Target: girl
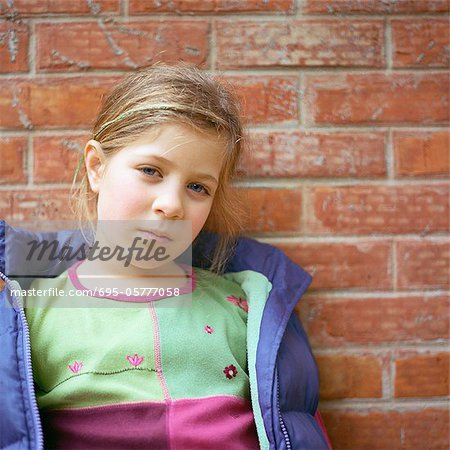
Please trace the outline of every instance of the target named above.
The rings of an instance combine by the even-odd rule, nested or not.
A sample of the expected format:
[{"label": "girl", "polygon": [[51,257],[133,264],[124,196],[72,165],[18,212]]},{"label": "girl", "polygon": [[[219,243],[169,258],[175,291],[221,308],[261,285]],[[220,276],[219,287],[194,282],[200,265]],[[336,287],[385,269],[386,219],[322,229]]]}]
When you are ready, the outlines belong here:
[{"label": "girl", "polygon": [[[95,449],[253,449],[313,449],[330,448],[317,408],[318,392],[317,370],[305,335],[292,309],[311,281],[311,277],[274,248],[239,236],[243,229],[243,209],[231,187],[242,149],[242,127],[237,101],[225,85],[200,70],[183,65],[156,64],[131,74],[115,88],[103,105],[93,129],[92,139],[85,146],[81,168],[82,181],[73,189],[78,218],[91,224],[93,238],[88,257],[73,263],[55,278],[35,280],[29,289],[41,290],[40,296],[27,295],[23,327],[31,341],[31,365],[34,382],[31,403],[36,399],[40,414],[27,429],[35,430],[33,448],[41,448],[40,420],[46,448]],[[182,262],[192,249],[194,262]],[[118,249],[128,249],[127,258],[119,257]],[[8,447],[14,440],[2,439]],[[71,243],[81,239],[74,234]]]}]

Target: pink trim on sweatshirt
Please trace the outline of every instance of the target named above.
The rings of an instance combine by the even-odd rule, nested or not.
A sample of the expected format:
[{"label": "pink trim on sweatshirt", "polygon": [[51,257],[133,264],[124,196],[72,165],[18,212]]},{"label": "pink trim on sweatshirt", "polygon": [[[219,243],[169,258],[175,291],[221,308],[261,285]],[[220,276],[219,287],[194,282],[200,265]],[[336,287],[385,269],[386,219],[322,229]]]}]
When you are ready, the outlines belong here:
[{"label": "pink trim on sweatshirt", "polygon": [[157,315],[153,304],[149,304],[148,307],[150,311],[150,314],[153,325],[154,352],[155,364],[155,369],[157,373],[160,384],[165,400],[170,400],[170,394],[164,377],[162,365],[161,352],[160,338],[159,325]]},{"label": "pink trim on sweatshirt", "polygon": [[[82,260],[71,266],[68,270],[69,277],[74,287],[78,290],[85,292],[89,292],[91,297],[104,298],[121,301],[130,302],[146,302],[159,300],[173,296],[162,295],[138,296],[128,296],[124,294],[113,295],[101,294],[90,289],[84,286],[79,279],[77,272],[78,267],[86,260]],[[182,263],[177,264],[184,270],[187,279],[185,284],[179,288],[179,295],[192,293],[196,287],[196,281],[195,272],[192,266]]]}]

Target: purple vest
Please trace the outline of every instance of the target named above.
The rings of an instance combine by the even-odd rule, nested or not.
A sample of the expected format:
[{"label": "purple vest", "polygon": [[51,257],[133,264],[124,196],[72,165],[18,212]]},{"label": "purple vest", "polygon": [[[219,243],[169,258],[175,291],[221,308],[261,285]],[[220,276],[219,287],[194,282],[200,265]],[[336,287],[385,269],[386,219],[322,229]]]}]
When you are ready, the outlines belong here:
[{"label": "purple vest", "polygon": [[[332,448],[317,409],[319,397],[318,370],[303,328],[294,310],[297,303],[312,281],[312,277],[275,247],[242,237],[237,244],[234,256],[227,265],[226,272],[237,272],[249,269],[263,274],[273,285],[265,306],[260,326],[260,336],[257,347],[256,369],[258,398],[265,430],[270,449],[318,450]],[[15,305],[10,292],[11,283],[8,277],[14,278],[15,272],[25,276],[27,269],[23,264],[26,242],[32,239],[58,239],[61,246],[70,239],[72,243],[81,242],[81,234],[75,231],[67,231],[55,233],[34,233],[9,227],[4,221],[0,221],[0,276],[6,285],[0,292],[0,346],[3,356],[0,360],[0,448],[17,449],[27,448],[39,450],[43,448],[43,434],[34,391],[28,329],[23,309]],[[198,244],[193,249],[193,266],[207,268],[205,256],[213,251],[218,236],[204,231],[198,238]],[[58,270],[62,272],[74,262],[62,261]],[[8,233],[8,245],[5,244],[6,229]]]}]

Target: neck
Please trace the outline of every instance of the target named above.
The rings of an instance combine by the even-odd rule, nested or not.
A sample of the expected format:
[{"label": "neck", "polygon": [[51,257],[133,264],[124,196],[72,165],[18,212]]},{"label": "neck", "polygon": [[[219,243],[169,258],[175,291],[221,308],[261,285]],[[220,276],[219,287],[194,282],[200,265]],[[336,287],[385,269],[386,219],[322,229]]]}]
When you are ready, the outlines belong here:
[{"label": "neck", "polygon": [[90,289],[101,288],[117,288],[121,290],[128,288],[178,288],[184,285],[187,281],[187,275],[185,270],[174,261],[151,269],[144,269],[132,266],[125,268],[121,265],[113,264],[109,262],[85,260],[77,269],[77,274],[80,281],[85,287]]}]

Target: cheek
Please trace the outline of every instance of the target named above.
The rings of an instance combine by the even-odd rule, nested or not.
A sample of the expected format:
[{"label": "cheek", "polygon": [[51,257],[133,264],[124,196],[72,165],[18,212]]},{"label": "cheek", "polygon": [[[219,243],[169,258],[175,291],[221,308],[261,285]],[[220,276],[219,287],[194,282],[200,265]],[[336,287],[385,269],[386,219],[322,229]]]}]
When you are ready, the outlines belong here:
[{"label": "cheek", "polygon": [[204,225],[209,215],[211,208],[211,204],[209,205],[205,205],[201,208],[194,214],[192,216],[192,227],[194,232],[199,232]]},{"label": "cheek", "polygon": [[136,218],[137,214],[142,213],[142,209],[144,208],[145,195],[143,195],[142,189],[137,189],[134,181],[130,179],[120,183],[108,183],[104,185],[100,191],[98,206],[98,218],[101,220],[115,220],[131,218]]}]

